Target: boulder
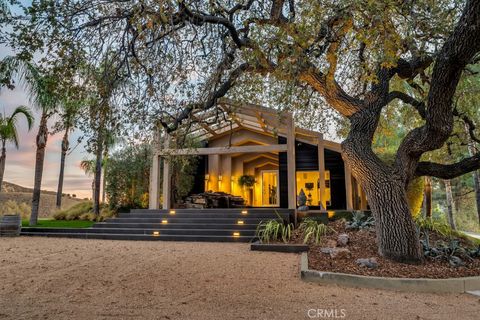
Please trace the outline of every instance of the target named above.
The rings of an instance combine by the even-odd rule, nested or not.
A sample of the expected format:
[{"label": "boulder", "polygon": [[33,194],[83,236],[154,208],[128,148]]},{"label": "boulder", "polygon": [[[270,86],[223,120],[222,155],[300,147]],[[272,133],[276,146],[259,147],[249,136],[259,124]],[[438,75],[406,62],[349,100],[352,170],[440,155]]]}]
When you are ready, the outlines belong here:
[{"label": "boulder", "polygon": [[377,258],[359,258],[361,259],[357,259],[356,262],[359,266],[364,267],[370,268],[371,269],[375,269],[378,267],[378,263],[376,259]]},{"label": "boulder", "polygon": [[350,255],[350,250],[349,250],[345,248],[329,247],[325,247],[320,249],[322,253],[329,254],[331,258],[340,258],[349,257]]},{"label": "boulder", "polygon": [[348,246],[347,245],[349,241],[349,237],[348,234],[344,233],[343,234],[339,234],[337,240],[337,246],[342,247]]}]

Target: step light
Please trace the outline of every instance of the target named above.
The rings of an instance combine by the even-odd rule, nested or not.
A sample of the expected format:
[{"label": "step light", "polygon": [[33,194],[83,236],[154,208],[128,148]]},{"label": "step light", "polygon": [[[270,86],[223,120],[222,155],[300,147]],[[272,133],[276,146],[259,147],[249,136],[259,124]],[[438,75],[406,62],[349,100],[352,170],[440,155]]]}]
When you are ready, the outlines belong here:
[{"label": "step light", "polygon": [[160,234],[160,232],[158,231],[153,231],[153,234],[151,235],[155,236],[159,236]]},{"label": "step light", "polygon": [[242,225],[244,224],[244,221],[243,220],[239,220],[238,219],[237,224]]},{"label": "step light", "polygon": [[168,220],[164,219],[160,222],[163,224],[167,224],[168,222]]},{"label": "step light", "polygon": [[240,236],[240,232],[233,232],[233,237],[239,237]]},{"label": "step light", "polygon": [[241,214],[246,215],[244,214],[248,214],[248,211],[247,210],[243,210],[242,209]]},{"label": "step light", "polygon": [[171,210],[170,209],[169,214],[174,215],[176,214],[176,211],[175,210]]}]

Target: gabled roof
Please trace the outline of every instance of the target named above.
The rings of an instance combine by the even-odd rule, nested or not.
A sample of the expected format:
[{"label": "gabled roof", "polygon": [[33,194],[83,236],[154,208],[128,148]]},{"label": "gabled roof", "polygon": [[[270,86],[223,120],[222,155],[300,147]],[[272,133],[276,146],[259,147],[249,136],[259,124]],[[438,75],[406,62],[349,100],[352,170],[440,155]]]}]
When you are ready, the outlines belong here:
[{"label": "gabled roof", "polygon": [[[200,140],[208,140],[217,138],[234,131],[245,129],[273,136],[286,136],[286,120],[290,112],[286,110],[279,110],[258,105],[234,101],[226,98],[222,98],[217,102],[218,108],[212,109],[205,111],[198,110],[193,112],[190,117],[190,128],[189,133]],[[295,127],[296,140],[317,146],[320,133],[312,130]],[[341,152],[340,144],[334,142],[324,140],[325,147],[334,151]]]}]

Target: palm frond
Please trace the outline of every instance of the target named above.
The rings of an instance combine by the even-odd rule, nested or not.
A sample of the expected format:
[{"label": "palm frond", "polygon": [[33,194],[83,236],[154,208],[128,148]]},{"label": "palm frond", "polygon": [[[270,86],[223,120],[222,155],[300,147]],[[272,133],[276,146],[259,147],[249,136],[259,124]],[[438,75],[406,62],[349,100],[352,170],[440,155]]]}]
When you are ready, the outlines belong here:
[{"label": "palm frond", "polygon": [[33,114],[29,108],[25,106],[20,106],[18,107],[17,107],[9,118],[9,122],[15,120],[17,115],[24,115],[27,121],[29,131],[32,127],[34,122],[34,118]]}]

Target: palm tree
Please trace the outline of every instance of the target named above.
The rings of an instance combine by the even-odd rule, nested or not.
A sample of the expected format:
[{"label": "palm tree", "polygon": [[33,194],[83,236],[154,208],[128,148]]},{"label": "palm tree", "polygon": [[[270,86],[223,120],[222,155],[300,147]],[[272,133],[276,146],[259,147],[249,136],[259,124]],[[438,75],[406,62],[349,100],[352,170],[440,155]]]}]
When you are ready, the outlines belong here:
[{"label": "palm tree", "polygon": [[2,186],[4,173],[5,169],[6,159],[6,146],[7,142],[13,142],[16,148],[18,149],[19,145],[17,130],[17,122],[18,116],[22,115],[26,118],[28,126],[29,131],[32,127],[34,120],[31,110],[24,106],[18,106],[9,117],[5,114],[0,114],[0,139],[2,148],[0,158],[0,192]]},{"label": "palm tree", "polygon": [[62,120],[61,121],[60,126],[64,131],[64,135],[62,140],[60,169],[56,200],[56,206],[59,210],[61,207],[62,197],[64,178],[64,174],[65,164],[67,152],[69,149],[69,133],[74,129],[76,117],[77,117],[79,108],[79,104],[75,101],[67,100],[62,105],[63,112],[61,116]]},{"label": "palm tree", "polygon": [[[80,164],[80,168],[84,171],[86,175],[91,176],[91,175],[95,175],[96,171],[96,160],[94,159],[83,159]],[[92,180],[92,200],[94,199],[95,195],[95,180],[96,179]]]},{"label": "palm tree", "polygon": [[7,57],[1,62],[9,70],[15,71],[22,81],[25,88],[29,95],[30,101],[41,113],[39,128],[36,138],[36,156],[33,193],[32,200],[32,209],[29,224],[31,226],[36,225],[38,220],[38,215],[41,191],[41,186],[45,153],[49,130],[48,127],[48,120],[55,112],[59,100],[56,92],[58,89],[58,82],[55,76],[44,73],[40,68],[33,64],[22,61],[13,57]]}]

